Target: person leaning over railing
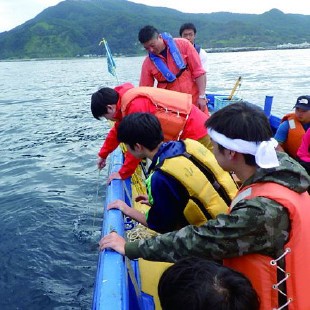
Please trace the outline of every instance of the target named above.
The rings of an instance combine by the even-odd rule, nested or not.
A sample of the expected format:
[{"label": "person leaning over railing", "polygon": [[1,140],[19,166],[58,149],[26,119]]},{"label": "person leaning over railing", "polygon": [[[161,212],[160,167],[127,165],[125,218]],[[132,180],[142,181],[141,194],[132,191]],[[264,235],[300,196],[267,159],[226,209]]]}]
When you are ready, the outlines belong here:
[{"label": "person leaning over railing", "polygon": [[199,226],[221,213],[227,213],[231,201],[237,192],[237,187],[230,174],[222,169],[218,164],[212,152],[197,141],[190,139],[164,142],[160,123],[156,116],[149,113],[135,113],[125,116],[119,125],[117,136],[119,141],[125,144],[126,148],[135,157],[141,159],[146,158],[152,160],[148,173],[148,177],[145,182],[148,196],[138,196],[135,200],[151,206],[145,215],[134,208],[130,207],[122,200],[116,200],[108,205],[108,209],[119,209],[126,215],[141,223],[145,226],[159,233],[163,233],[179,229],[190,224]]},{"label": "person leaning over railing", "polygon": [[308,286],[310,275],[310,268],[307,267],[310,259],[310,198],[307,190],[310,184],[310,177],[300,165],[284,152],[276,152],[275,148],[277,143],[272,137],[272,131],[268,120],[261,108],[245,102],[239,102],[223,108],[213,114],[206,123],[214,148],[214,154],[220,166],[227,171],[234,171],[243,184],[232,203],[228,214],[221,214],[199,227],[190,225],[176,231],[150,238],[127,243],[124,238],[115,233],[111,233],[103,237],[99,243],[100,249],[111,248],[131,259],[141,257],[148,260],[175,262],[186,256],[193,256],[216,260],[223,260],[224,264],[246,275],[249,279],[260,297],[262,310],[284,308],[286,304],[289,309],[310,309],[310,302]]},{"label": "person leaning over railing", "polygon": [[[209,116],[192,104],[192,96],[189,94],[151,87],[135,87],[130,83],[125,83],[114,88],[104,87],[92,94],[91,101],[91,110],[94,117],[99,120],[103,118],[110,120],[115,121],[114,126],[109,132],[98,154],[98,168],[101,169],[106,165],[106,159],[111,152],[116,149],[119,144],[117,137],[117,132],[119,124],[123,117],[129,114],[137,112],[146,112],[154,114],[159,118],[163,131],[165,141],[189,138],[196,140],[211,150],[213,147],[204,124]],[[125,162],[119,171],[110,175],[109,181],[115,178],[120,179],[125,179],[131,176],[134,172],[140,161],[128,152],[125,154]]]}]

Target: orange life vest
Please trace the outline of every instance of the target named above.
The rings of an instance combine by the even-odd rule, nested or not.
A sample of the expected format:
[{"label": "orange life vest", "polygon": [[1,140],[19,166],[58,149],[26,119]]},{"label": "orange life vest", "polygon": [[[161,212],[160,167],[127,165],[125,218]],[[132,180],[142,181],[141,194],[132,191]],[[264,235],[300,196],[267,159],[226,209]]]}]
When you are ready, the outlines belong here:
[{"label": "orange life vest", "polygon": [[164,135],[164,141],[179,140],[185,126],[187,120],[192,108],[192,96],[188,94],[151,87],[137,87],[128,90],[122,97],[121,102],[121,110],[123,116],[127,115],[126,110],[132,100],[138,97],[145,97],[149,98],[156,108],[155,116],[159,119]]},{"label": "orange life vest", "polygon": [[302,136],[305,134],[305,130],[300,122],[297,118],[295,114],[296,113],[289,113],[282,118],[281,122],[282,122],[287,120],[289,124],[289,128],[288,135],[286,140],[283,144],[283,148],[290,156],[295,158],[297,156],[297,152],[302,140]]},{"label": "orange life vest", "polygon": [[[307,192],[300,194],[293,191],[281,185],[270,182],[265,183],[256,183],[242,189],[232,203],[231,208],[241,199],[249,199],[260,196],[268,198],[276,201],[288,210],[291,224],[289,239],[283,250],[285,263],[285,272],[287,276],[286,283],[286,292],[289,310],[297,310],[310,309],[310,295],[309,290],[310,270],[309,266],[310,254],[310,198]],[[260,298],[261,302],[261,310],[267,310],[276,309],[282,305],[278,305],[277,274],[277,266],[276,259],[260,254],[249,254],[240,257],[225,259],[224,264],[244,274],[250,279]]]}]

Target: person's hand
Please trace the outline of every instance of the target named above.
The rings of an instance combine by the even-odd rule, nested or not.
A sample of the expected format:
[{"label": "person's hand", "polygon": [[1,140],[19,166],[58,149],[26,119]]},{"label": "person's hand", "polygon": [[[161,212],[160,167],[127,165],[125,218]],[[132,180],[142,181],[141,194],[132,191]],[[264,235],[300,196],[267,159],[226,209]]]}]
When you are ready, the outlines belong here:
[{"label": "person's hand", "polygon": [[99,249],[102,250],[109,248],[114,250],[119,253],[123,255],[125,255],[125,246],[126,242],[124,238],[120,236],[115,232],[113,232],[103,237],[99,242]]},{"label": "person's hand", "polygon": [[205,98],[198,98],[198,103],[197,101],[199,109],[204,112],[207,106],[207,99]]},{"label": "person's hand", "polygon": [[150,206],[149,199],[148,201],[148,196],[146,195],[138,195],[135,199],[136,202],[141,202],[139,203],[144,204]]},{"label": "person's hand", "polygon": [[112,172],[108,178],[107,183],[107,184],[111,184],[109,183],[114,179],[122,179],[119,173],[117,172],[113,172],[113,174]]},{"label": "person's hand", "polygon": [[100,170],[106,166],[106,159],[99,157],[98,156],[97,165],[98,169]]},{"label": "person's hand", "polygon": [[123,212],[124,212],[125,209],[130,207],[125,203],[125,202],[119,199],[116,200],[108,204],[107,208],[108,210],[113,209],[117,209]]}]

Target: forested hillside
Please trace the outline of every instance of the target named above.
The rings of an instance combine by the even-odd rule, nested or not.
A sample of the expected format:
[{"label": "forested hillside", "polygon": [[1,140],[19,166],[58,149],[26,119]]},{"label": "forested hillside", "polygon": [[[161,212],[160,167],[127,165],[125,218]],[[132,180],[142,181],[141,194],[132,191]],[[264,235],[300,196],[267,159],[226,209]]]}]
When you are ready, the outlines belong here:
[{"label": "forested hillside", "polygon": [[221,13],[201,14],[189,14],[166,8],[157,8],[134,3],[124,0],[66,0],[53,7],[48,8],[34,18],[19,26],[9,31],[0,33],[0,59],[74,57],[87,54],[96,55],[104,54],[104,49],[97,44],[104,37],[108,40],[111,50],[115,53],[125,55],[135,55],[143,52],[137,37],[139,29],[145,25],[150,24],[156,27],[161,31],[167,31],[177,37],[180,25],[185,22],[193,22],[198,30],[198,41],[203,48],[244,47],[266,47],[289,43],[298,44],[305,42],[310,42],[310,15],[285,14],[275,9],[260,15],[250,14]]}]

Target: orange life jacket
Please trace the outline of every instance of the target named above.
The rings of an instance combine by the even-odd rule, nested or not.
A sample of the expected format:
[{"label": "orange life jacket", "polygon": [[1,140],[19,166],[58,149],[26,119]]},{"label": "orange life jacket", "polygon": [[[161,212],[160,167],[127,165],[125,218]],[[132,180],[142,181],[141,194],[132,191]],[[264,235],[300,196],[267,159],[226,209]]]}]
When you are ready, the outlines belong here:
[{"label": "orange life jacket", "polygon": [[[285,271],[288,278],[286,280],[286,292],[289,310],[297,310],[310,309],[310,295],[309,290],[310,270],[309,266],[310,254],[310,198],[307,192],[300,194],[293,191],[281,185],[270,182],[265,183],[256,183],[242,189],[232,203],[231,209],[240,199],[249,199],[260,196],[268,198],[276,201],[288,210],[291,223],[289,239],[283,250],[285,263]],[[225,259],[224,264],[244,274],[250,279],[260,298],[261,302],[261,310],[267,310],[276,309],[282,305],[278,305],[278,294],[280,294],[277,289],[277,266],[276,259],[260,254],[249,254],[240,257]]]},{"label": "orange life jacket", "polygon": [[282,118],[281,122],[285,121],[287,120],[289,124],[289,128],[288,135],[286,140],[283,144],[283,149],[292,157],[296,158],[298,149],[300,145],[302,140],[302,136],[305,134],[305,130],[300,122],[297,118],[295,113],[289,113]]},{"label": "orange life jacket", "polygon": [[121,102],[121,110],[123,116],[127,115],[126,111],[132,100],[138,97],[145,97],[149,98],[156,108],[155,116],[159,119],[164,135],[164,141],[179,140],[185,126],[187,120],[192,108],[192,96],[189,94],[151,87],[137,87],[128,90],[122,97]]}]

